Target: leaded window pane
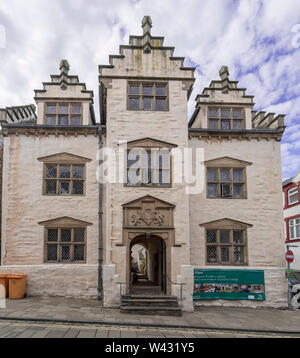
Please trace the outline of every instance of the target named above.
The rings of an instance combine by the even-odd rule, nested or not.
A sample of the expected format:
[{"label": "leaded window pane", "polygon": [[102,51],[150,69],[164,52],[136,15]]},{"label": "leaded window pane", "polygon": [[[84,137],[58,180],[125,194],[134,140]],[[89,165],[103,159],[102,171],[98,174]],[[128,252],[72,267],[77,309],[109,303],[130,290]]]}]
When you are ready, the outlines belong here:
[{"label": "leaded window pane", "polygon": [[162,185],[169,185],[170,183],[170,171],[168,170],[160,170],[159,173],[159,184]]},{"label": "leaded window pane", "polygon": [[139,108],[139,98],[135,98],[131,97],[129,99],[129,109],[134,110],[138,110]]},{"label": "leaded window pane", "polygon": [[218,171],[217,169],[213,169],[209,168],[208,170],[207,168],[207,172],[208,182],[217,182],[218,180]]},{"label": "leaded window pane", "polygon": [[243,196],[243,184],[234,184],[233,187],[233,197],[236,198],[242,198]]},{"label": "leaded window pane", "polygon": [[230,232],[228,231],[220,231],[220,243],[226,244],[224,243],[229,244],[230,242]]},{"label": "leaded window pane", "polygon": [[219,122],[218,120],[210,119],[209,118],[208,124],[208,128],[211,129],[218,129],[218,122]]},{"label": "leaded window pane", "polygon": [[74,229],[74,241],[77,242],[84,242],[84,229]]},{"label": "leaded window pane", "polygon": [[152,110],[152,97],[144,97],[143,100],[143,110]]},{"label": "leaded window pane", "polygon": [[217,247],[215,246],[207,246],[207,262],[212,263],[216,263],[217,261]]},{"label": "leaded window pane", "polygon": [[68,114],[68,105],[60,105],[59,108],[59,113],[62,114]]},{"label": "leaded window pane", "polygon": [[166,110],[166,98],[156,98],[156,110]]},{"label": "leaded window pane", "polygon": [[84,183],[81,179],[81,181],[77,181],[75,179],[73,182],[73,187],[72,194],[78,194],[76,195],[83,194],[84,188]]},{"label": "leaded window pane", "polygon": [[139,85],[130,85],[129,88],[129,94],[132,95],[139,95]]},{"label": "leaded window pane", "polygon": [[229,182],[230,180],[230,170],[228,169],[221,169],[220,172],[220,181],[223,182]]},{"label": "leaded window pane", "polygon": [[61,241],[64,242],[71,242],[71,229],[62,229],[61,232]]},{"label": "leaded window pane", "polygon": [[143,85],[142,90],[143,95],[152,95],[152,85]]},{"label": "leaded window pane", "polygon": [[57,184],[56,180],[47,180],[46,183],[46,189],[45,187],[46,194],[56,194],[56,190]]},{"label": "leaded window pane", "polygon": [[229,129],[230,129],[230,120],[221,120],[221,129],[226,129],[224,130]]},{"label": "leaded window pane", "polygon": [[69,194],[70,192],[70,182],[60,182],[60,194]]},{"label": "leaded window pane", "polygon": [[57,242],[58,240],[58,230],[56,229],[48,229],[48,233],[47,240],[49,242]]},{"label": "leaded window pane", "polygon": [[242,110],[240,109],[232,109],[232,118],[235,119],[242,119]]},{"label": "leaded window pane", "polygon": [[68,125],[68,116],[66,115],[59,115],[59,125]]},{"label": "leaded window pane", "polygon": [[60,178],[70,178],[70,165],[61,165],[59,166],[60,172]]},{"label": "leaded window pane", "polygon": [[221,109],[221,118],[224,119],[229,119],[230,117],[230,110],[228,109]]},{"label": "leaded window pane", "polygon": [[73,178],[82,179],[84,178],[84,166],[80,165],[73,165]]},{"label": "leaded window pane", "polygon": [[71,246],[69,245],[62,245],[61,248],[61,260],[64,261],[69,261],[71,257],[70,258]]},{"label": "leaded window pane", "polygon": [[156,95],[159,96],[166,96],[166,86],[164,85],[156,85]]},{"label": "leaded window pane", "polygon": [[233,169],[233,182],[243,182],[243,170],[241,169]]},{"label": "leaded window pane", "polygon": [[209,198],[213,198],[218,197],[218,185],[216,184],[208,184],[208,196]]},{"label": "leaded window pane", "polygon": [[243,123],[243,121],[241,120],[233,120],[233,129],[242,129]]},{"label": "leaded window pane", "polygon": [[56,105],[47,105],[46,113],[49,114],[56,114]]},{"label": "leaded window pane", "polygon": [[235,246],[234,249],[234,263],[244,263],[244,250],[243,246]]},{"label": "leaded window pane", "polygon": [[46,168],[46,178],[57,178],[57,166],[55,165],[47,165]]},{"label": "leaded window pane", "polygon": [[224,263],[229,263],[230,261],[230,247],[221,247],[221,262]]},{"label": "leaded window pane", "polygon": [[84,246],[82,245],[75,245],[74,248],[74,261],[84,261]]},{"label": "leaded window pane", "polygon": [[233,231],[233,243],[236,244],[242,244],[243,242],[243,232],[241,231]]},{"label": "leaded window pane", "polygon": [[47,260],[50,261],[57,261],[57,249],[58,245],[47,245]]},{"label": "leaded window pane", "polygon": [[208,113],[208,117],[211,118],[218,118],[218,109],[210,108],[209,107]]},{"label": "leaded window pane", "polygon": [[206,242],[209,243],[216,243],[217,241],[217,231],[213,230],[210,230],[206,231]]},{"label": "leaded window pane", "polygon": [[72,116],[71,119],[71,125],[79,125],[81,124],[81,120],[80,116]]},{"label": "leaded window pane", "polygon": [[74,114],[80,114],[81,112],[81,106],[79,105],[71,105],[71,113]]},{"label": "leaded window pane", "polygon": [[54,116],[46,116],[46,124],[51,125],[56,125],[56,117]]}]

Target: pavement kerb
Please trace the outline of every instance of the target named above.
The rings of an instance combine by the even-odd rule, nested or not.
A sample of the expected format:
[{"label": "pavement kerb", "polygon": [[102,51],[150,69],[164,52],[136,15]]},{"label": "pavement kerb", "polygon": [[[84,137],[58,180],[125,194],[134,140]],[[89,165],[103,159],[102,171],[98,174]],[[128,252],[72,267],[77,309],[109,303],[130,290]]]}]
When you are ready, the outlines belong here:
[{"label": "pavement kerb", "polygon": [[260,333],[275,334],[291,334],[300,335],[300,331],[276,330],[238,328],[221,327],[207,326],[175,325],[151,324],[127,322],[115,322],[101,321],[79,320],[50,319],[45,318],[15,317],[0,317],[0,321],[16,321],[29,322],[50,323],[54,323],[81,325],[93,325],[116,326],[144,327],[151,328],[161,328],[178,329],[201,330],[223,331],[238,332]]}]

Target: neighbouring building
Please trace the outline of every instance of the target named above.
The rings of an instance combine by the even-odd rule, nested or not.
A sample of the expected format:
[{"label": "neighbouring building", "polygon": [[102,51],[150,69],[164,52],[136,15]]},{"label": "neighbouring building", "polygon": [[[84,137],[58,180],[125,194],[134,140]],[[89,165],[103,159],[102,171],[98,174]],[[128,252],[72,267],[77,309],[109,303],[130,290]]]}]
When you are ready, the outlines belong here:
[{"label": "neighbouring building", "polygon": [[[253,97],[231,80],[226,66],[221,67],[219,80],[214,80],[196,98],[196,108],[189,122],[187,105],[193,88],[195,68],[184,66],[184,58],[174,56],[174,47],[164,46],[164,38],[151,35],[151,17],[145,16],[142,22],[143,35],[129,37],[129,45],[120,45],[120,54],[109,56],[109,64],[99,66],[100,124],[95,119],[92,93],[77,77],[69,74],[69,63],[64,59],[60,66],[60,74],[51,76],[51,81],[43,83],[43,88],[34,92],[38,118],[32,122],[8,123],[3,125],[4,140],[1,272],[27,272],[27,295],[53,295],[102,299],[105,306],[120,306],[120,283],[124,293],[130,294],[133,289],[131,260],[135,244],[146,249],[148,287],[163,295],[182,297],[183,309],[190,312],[196,304],[286,307],[287,285],[285,277],[280,143],[284,128],[284,116],[253,111]],[[108,157],[110,153],[118,159],[116,166]],[[189,169],[194,172],[188,177]]]},{"label": "neighbouring building", "polygon": [[289,179],[285,180],[282,184],[283,199],[284,213],[285,237],[285,243],[288,245],[293,245],[290,248],[294,255],[294,261],[290,264],[290,268],[295,270],[300,271],[300,188],[300,170],[295,176]]}]

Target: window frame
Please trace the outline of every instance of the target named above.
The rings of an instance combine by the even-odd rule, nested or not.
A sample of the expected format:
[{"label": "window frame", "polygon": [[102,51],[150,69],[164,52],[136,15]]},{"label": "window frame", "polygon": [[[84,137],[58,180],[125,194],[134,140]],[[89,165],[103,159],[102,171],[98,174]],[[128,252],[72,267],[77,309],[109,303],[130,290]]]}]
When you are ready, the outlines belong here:
[{"label": "window frame", "polygon": [[[287,191],[288,206],[291,206],[297,204],[299,201],[299,190],[298,186],[294,186],[296,187],[293,187],[288,190]],[[290,200],[290,196],[295,195],[295,193],[298,193],[297,194],[297,199],[296,201],[291,203]],[[292,191],[296,192],[294,193],[292,194],[289,193]]]},{"label": "window frame", "polygon": [[[204,238],[205,242],[205,261],[207,266],[248,266],[248,246],[247,229],[243,228],[238,229],[234,228],[228,228],[217,227],[213,228],[205,228],[204,232],[206,233]],[[244,247],[244,263],[234,263],[234,247]],[[207,250],[208,246],[212,246],[216,247],[217,255],[217,262],[208,262],[208,255]],[[226,263],[221,261],[221,247],[230,247],[229,263]],[[233,231],[243,232],[243,244],[234,244],[233,237]],[[229,231],[230,243],[220,243],[220,231]],[[216,231],[216,243],[207,243],[207,231]]]},{"label": "window frame", "polygon": [[[219,167],[207,165],[206,168],[206,197],[209,199],[247,199],[247,180],[246,167],[242,167],[236,166],[227,167],[220,165]],[[231,196],[221,196],[221,188],[222,184],[231,184]],[[242,170],[243,181],[233,181],[233,170]],[[234,185],[242,185],[242,190],[243,194],[242,197],[234,197]],[[213,185],[217,185],[217,196],[213,197],[209,195],[209,191],[208,189],[210,184]],[[209,181],[208,172],[210,170],[217,170],[217,181]],[[221,170],[229,170],[229,181],[221,181]]]},{"label": "window frame", "polygon": [[[300,239],[300,235],[298,236],[297,237],[297,232],[296,227],[298,226],[300,227],[300,217],[295,217],[297,218],[289,219],[288,222],[289,236],[289,240],[291,241],[295,240],[299,240]],[[291,229],[292,231],[293,229],[294,237],[292,237],[291,233]],[[296,223],[296,219],[297,221],[298,219],[299,223]],[[293,221],[293,225],[291,224]]]},{"label": "window frame", "polygon": [[[83,107],[82,103],[78,102],[74,102],[66,101],[67,102],[61,101],[57,101],[59,102],[45,102],[44,105],[44,124],[47,125],[51,126],[53,124],[48,124],[47,121],[47,117],[55,117],[56,121],[53,125],[54,126],[64,126],[59,124],[59,116],[65,114],[60,113],[59,108],[61,106],[68,106],[68,122],[67,126],[75,126],[82,125],[83,121]],[[48,114],[47,111],[47,107],[50,106],[56,106],[56,113],[54,114]],[[71,111],[71,107],[74,106],[80,106],[80,113],[78,114],[72,114]],[[80,124],[76,124],[76,125],[71,124],[71,119],[73,116],[76,117],[80,117]]]},{"label": "window frame", "polygon": [[[44,162],[43,165],[43,196],[51,196],[70,197],[68,196],[77,197],[81,197],[86,195],[86,167],[85,163],[76,163],[64,162],[66,163],[60,162],[54,163],[48,162]],[[73,181],[79,181],[83,182],[83,194],[73,194]],[[59,176],[60,172],[60,166],[70,166],[70,178],[62,178]],[[56,181],[56,193],[54,194],[47,193],[46,190],[47,184],[46,186],[47,181]],[[59,183],[63,181],[70,183],[69,188],[69,194],[61,194],[59,188]],[[56,166],[56,178],[47,178],[46,174],[46,170],[47,166]],[[73,167],[79,166],[83,167],[83,178],[73,178]]]},{"label": "window frame", "polygon": [[[153,111],[164,112],[169,111],[169,85],[167,81],[158,81],[154,80],[152,81],[142,80],[138,81],[132,80],[127,80],[127,110],[132,111],[138,111],[149,112]],[[156,109],[156,100],[160,98],[165,98],[166,104],[165,109]],[[152,98],[152,109],[143,109],[143,98]],[[130,108],[130,98],[135,98],[139,99],[139,104],[138,109],[134,109]],[[165,96],[160,95],[156,95],[156,86],[165,86],[166,93]],[[139,87],[139,94],[130,94],[130,85],[135,85]],[[143,94],[143,85],[147,85],[145,87],[151,85],[152,89],[152,94]]]},{"label": "window frame", "polygon": [[[207,127],[208,129],[223,130],[241,130],[245,129],[245,108],[239,106],[237,107],[227,106],[221,107],[223,106],[208,106],[207,111]],[[230,120],[230,128],[228,129],[223,129],[222,127],[222,116],[221,114],[222,110],[229,110],[230,112],[228,120]],[[217,128],[210,128],[209,123],[210,125],[210,120],[218,120],[218,124]],[[241,112],[241,118],[233,118],[233,110],[240,110]],[[210,117],[209,112],[211,110],[216,110],[218,111],[218,115],[216,118]],[[233,128],[233,125],[234,121],[241,121],[242,125],[241,128]],[[223,118],[224,121],[226,119],[224,118]]]},{"label": "window frame", "polygon": [[[87,227],[77,226],[76,225],[71,227],[67,226],[48,226],[46,225],[44,229],[44,263],[49,264],[85,264],[87,261]],[[57,245],[57,261],[47,259],[47,247],[52,245]],[[74,260],[74,246],[84,246],[84,260]],[[65,246],[71,246],[70,256],[70,260],[61,260],[61,246]],[[61,242],[61,230],[71,230],[71,242]],[[74,233],[76,229],[83,230],[84,234],[84,242],[74,242]],[[58,230],[58,237],[57,242],[48,242],[48,230]]]},{"label": "window frame", "polygon": [[[128,173],[130,169],[128,166],[128,155],[130,151],[136,149],[144,152],[145,151],[148,153],[155,153],[155,162],[157,165],[157,158],[156,160],[157,151],[159,151],[163,148],[152,146],[154,147],[146,147],[137,145],[136,147],[128,147],[125,162],[125,176],[126,174],[124,186],[130,188],[130,187],[134,188],[138,187],[157,188],[172,188],[172,160],[171,149],[166,147],[168,150],[169,169],[159,168],[159,165],[153,169],[150,169],[152,175],[152,171],[155,171],[156,175],[157,183],[147,184],[142,182],[142,161],[140,153],[139,156],[139,167],[135,170],[139,170],[139,179],[137,184],[128,184]],[[165,171],[169,171],[169,184],[159,184],[159,175],[160,171]],[[152,163],[152,158],[151,161]]]}]

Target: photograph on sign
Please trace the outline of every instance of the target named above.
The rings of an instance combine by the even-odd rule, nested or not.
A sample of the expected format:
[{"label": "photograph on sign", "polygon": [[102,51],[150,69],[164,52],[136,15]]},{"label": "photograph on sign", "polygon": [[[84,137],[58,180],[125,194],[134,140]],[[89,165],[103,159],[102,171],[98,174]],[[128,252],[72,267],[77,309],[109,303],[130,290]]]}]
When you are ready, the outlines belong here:
[{"label": "photograph on sign", "polygon": [[215,299],[228,299],[251,300],[265,300],[264,270],[227,270],[195,269],[194,272],[194,293],[193,297],[195,300]]}]

